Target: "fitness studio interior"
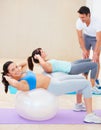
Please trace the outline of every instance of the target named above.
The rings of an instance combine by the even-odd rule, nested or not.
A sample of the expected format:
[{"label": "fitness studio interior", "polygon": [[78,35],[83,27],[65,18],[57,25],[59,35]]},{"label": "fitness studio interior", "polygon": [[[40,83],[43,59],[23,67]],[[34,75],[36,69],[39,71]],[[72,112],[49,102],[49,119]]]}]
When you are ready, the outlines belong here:
[{"label": "fitness studio interior", "polygon": [[[51,58],[68,61],[73,62],[71,61],[77,60],[82,58],[82,52],[79,43],[76,28],[76,22],[78,18],[78,9],[82,6],[87,6],[91,10],[91,14],[95,15],[99,20],[101,19],[100,15],[101,9],[100,4],[101,6],[101,0],[0,0],[0,130],[22,130],[20,129],[29,130],[72,130],[76,129],[81,130],[101,130],[101,123],[93,124],[95,123],[87,123],[83,122],[86,112],[84,111],[72,111],[76,103],[76,94],[75,92],[63,94],[64,95],[56,96],[46,91],[46,90],[42,91],[38,91],[33,94],[29,92],[25,93],[14,89],[10,84],[8,93],[5,93],[4,88],[2,81],[3,64],[7,61],[13,61],[18,64],[27,61],[27,59],[31,54],[32,51],[37,48],[43,48],[46,52],[49,58]],[[92,93],[92,107],[94,112],[101,117],[101,94],[97,95]],[[38,64],[34,64],[34,73],[43,73],[43,68]],[[99,82],[101,78],[101,71],[99,74]],[[34,105],[32,103],[32,99],[36,101]],[[34,121],[31,116],[34,113]],[[93,52],[92,54],[92,50],[90,55],[92,58]],[[31,111],[36,110],[35,113]],[[39,102],[36,100],[39,99]],[[54,76],[58,76],[57,74]],[[25,114],[27,111],[27,115]],[[41,98],[38,97],[41,96]]]}]

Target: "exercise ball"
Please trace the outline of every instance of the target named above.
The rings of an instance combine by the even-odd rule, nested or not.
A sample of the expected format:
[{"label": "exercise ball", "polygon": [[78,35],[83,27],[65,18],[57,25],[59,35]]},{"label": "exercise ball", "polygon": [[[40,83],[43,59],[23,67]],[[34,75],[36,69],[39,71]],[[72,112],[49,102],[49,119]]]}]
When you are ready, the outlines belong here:
[{"label": "exercise ball", "polygon": [[31,91],[25,92],[21,92],[23,91],[18,92],[16,96],[15,107],[18,114],[19,115],[24,118],[26,119],[40,121],[47,120],[52,118],[57,114],[58,108],[58,101],[56,96],[44,89],[38,88],[39,89],[35,89]]}]

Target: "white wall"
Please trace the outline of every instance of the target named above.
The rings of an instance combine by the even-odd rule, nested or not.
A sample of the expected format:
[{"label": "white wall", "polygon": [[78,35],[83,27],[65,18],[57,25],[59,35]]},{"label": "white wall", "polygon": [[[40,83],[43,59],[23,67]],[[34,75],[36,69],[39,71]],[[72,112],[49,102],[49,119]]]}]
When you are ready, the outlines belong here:
[{"label": "white wall", "polygon": [[75,59],[82,56],[81,55],[81,54],[77,38],[75,26],[75,23],[78,16],[77,11],[78,10],[80,6],[85,5],[85,0],[33,0],[0,0],[0,57],[6,58],[7,57],[21,58],[25,58],[31,54],[32,50],[38,47],[40,47],[44,48],[48,52],[51,57],[63,59]]},{"label": "white wall", "polygon": [[93,15],[101,20],[101,0],[87,0],[86,3],[86,5],[90,8]]}]

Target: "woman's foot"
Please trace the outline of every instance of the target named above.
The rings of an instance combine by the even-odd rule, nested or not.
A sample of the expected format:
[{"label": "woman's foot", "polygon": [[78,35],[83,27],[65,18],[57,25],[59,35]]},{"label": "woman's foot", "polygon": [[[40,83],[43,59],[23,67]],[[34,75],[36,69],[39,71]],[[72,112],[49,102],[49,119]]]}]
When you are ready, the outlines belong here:
[{"label": "woman's foot", "polygon": [[86,107],[85,107],[84,103],[78,103],[80,104],[75,104],[74,108],[72,109],[77,112],[82,111],[86,111]]},{"label": "woman's foot", "polygon": [[98,116],[94,113],[89,113],[91,114],[87,114],[84,119],[84,122],[88,123],[92,123],[101,124],[101,117]]}]

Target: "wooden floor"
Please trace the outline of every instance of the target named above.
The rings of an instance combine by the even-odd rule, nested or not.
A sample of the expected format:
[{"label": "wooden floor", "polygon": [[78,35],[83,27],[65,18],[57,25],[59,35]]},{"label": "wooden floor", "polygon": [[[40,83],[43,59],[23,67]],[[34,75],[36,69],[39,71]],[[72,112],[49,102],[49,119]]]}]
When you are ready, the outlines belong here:
[{"label": "wooden floor", "polygon": [[[0,126],[0,130],[22,130],[20,129],[29,130],[57,130],[55,129],[60,130],[77,130],[75,129],[80,130],[99,130],[101,129],[101,125],[97,124],[98,125],[93,124],[79,125],[67,125],[69,124],[65,125],[64,124],[62,125],[47,125],[43,124],[45,125],[39,124],[34,125],[30,124],[32,125],[25,124],[27,125],[23,124],[25,125],[20,124],[12,125],[14,124],[10,124],[6,125],[2,124]],[[3,88],[3,86],[0,79],[0,108],[14,108],[15,104],[15,99],[16,95],[14,94],[5,94]],[[74,107],[75,101],[75,95],[64,95],[59,97],[58,96],[59,102],[59,107],[63,109],[72,109]],[[93,109],[101,109],[101,96],[97,96],[93,95]],[[0,59],[0,73],[2,70],[2,64],[6,61],[8,60],[6,59]],[[16,62],[19,63],[23,60],[21,59],[12,59]],[[38,65],[36,68],[36,72],[40,72],[39,67]],[[1,116],[0,118],[2,118]]]}]

